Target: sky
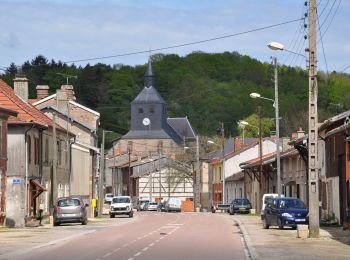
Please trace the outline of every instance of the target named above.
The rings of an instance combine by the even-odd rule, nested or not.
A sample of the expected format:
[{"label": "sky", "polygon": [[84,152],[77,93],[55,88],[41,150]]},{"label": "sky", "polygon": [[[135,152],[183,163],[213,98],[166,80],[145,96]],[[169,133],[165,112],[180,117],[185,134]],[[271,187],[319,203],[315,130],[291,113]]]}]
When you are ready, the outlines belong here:
[{"label": "sky", "polygon": [[[183,56],[195,51],[214,53],[236,51],[243,55],[248,55],[264,62],[271,62],[270,57],[275,55],[280,64],[305,68],[306,62],[304,56],[309,41],[303,37],[309,33],[302,20],[267,29],[217,40],[159,51],[148,51],[155,49],[178,45],[235,34],[302,18],[308,10],[303,0],[156,0],[28,0],[0,0],[0,22],[1,26],[0,41],[0,68],[6,68],[12,62],[18,65],[41,54],[48,59],[60,60],[64,62],[82,60],[98,57],[112,56],[145,51],[139,54],[76,62],[79,65],[94,64],[99,63],[137,65],[146,63],[150,54],[159,53],[173,53]],[[320,28],[318,36],[317,55],[319,69],[325,71],[342,71],[350,73],[350,25],[349,20],[350,0],[317,0],[319,20],[318,27]],[[288,49],[302,55],[296,55],[283,51],[272,51],[266,47],[270,41],[280,42]]]}]

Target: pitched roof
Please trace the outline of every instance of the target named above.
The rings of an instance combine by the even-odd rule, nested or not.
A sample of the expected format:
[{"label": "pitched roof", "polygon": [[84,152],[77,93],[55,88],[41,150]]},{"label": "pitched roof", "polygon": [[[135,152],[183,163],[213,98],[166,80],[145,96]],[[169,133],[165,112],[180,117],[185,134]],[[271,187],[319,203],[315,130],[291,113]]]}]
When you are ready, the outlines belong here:
[{"label": "pitched roof", "polygon": [[137,96],[132,103],[158,103],[165,104],[165,102],[164,100],[156,89],[152,86],[148,87],[144,87],[143,89]]},{"label": "pitched roof", "polygon": [[180,118],[168,118],[167,121],[168,123],[175,131],[180,137],[184,137],[186,139],[195,139],[196,137],[196,135],[187,117],[184,117]]},{"label": "pitched roof", "polygon": [[[25,101],[15,94],[14,90],[2,80],[0,78],[0,105],[8,109],[18,112],[17,117],[11,116],[9,117],[8,122],[10,124],[25,124],[32,123],[44,126],[53,126],[53,121],[43,113],[39,110]],[[61,128],[58,124],[56,128]]]}]

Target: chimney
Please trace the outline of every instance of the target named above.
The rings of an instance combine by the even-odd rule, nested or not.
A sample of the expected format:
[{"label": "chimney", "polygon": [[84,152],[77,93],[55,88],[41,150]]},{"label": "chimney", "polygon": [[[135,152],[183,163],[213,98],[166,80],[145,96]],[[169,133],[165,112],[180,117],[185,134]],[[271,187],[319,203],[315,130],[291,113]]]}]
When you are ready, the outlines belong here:
[{"label": "chimney", "polygon": [[28,80],[24,74],[18,74],[15,76],[14,83],[14,92],[26,102],[28,102]]},{"label": "chimney", "polygon": [[303,137],[305,135],[305,131],[303,131],[303,130],[300,126],[297,132],[297,138]]},{"label": "chimney", "polygon": [[238,137],[239,138],[234,138],[234,150],[236,151],[241,149],[243,145],[243,143],[242,138]]},{"label": "chimney", "polygon": [[76,100],[75,94],[74,91],[73,85],[62,85],[61,88],[61,90],[67,93],[67,96],[68,100]]},{"label": "chimney", "polygon": [[49,86],[45,85],[39,85],[36,87],[37,95],[37,99],[39,100],[44,98],[48,96],[49,90]]},{"label": "chimney", "polygon": [[68,98],[67,93],[66,91],[58,90],[57,89],[56,98],[56,106],[59,111],[66,113],[68,112]]}]

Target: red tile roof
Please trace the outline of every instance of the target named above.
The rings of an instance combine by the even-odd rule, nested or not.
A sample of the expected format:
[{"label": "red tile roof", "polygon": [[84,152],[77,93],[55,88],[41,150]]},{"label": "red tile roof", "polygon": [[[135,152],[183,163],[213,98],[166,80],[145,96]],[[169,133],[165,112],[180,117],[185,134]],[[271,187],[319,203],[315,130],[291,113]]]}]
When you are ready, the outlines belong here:
[{"label": "red tile roof", "polygon": [[[18,113],[17,117],[11,116],[9,117],[8,122],[9,124],[28,123],[33,123],[41,125],[53,126],[53,121],[43,113],[39,110],[30,104],[26,102],[16,95],[13,89],[2,80],[0,78],[0,106],[16,111]],[[56,124],[58,129],[62,128]]]}]

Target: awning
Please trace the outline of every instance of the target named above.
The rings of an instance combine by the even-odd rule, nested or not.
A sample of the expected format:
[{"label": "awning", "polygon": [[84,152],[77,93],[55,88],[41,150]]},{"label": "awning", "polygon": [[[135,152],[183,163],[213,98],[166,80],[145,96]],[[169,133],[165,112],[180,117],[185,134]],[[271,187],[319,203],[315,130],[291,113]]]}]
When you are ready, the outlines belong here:
[{"label": "awning", "polygon": [[33,195],[33,199],[37,198],[42,192],[47,191],[37,180],[33,179],[32,180],[31,178],[30,183],[35,186],[36,189],[32,191],[36,193],[34,194]]}]

